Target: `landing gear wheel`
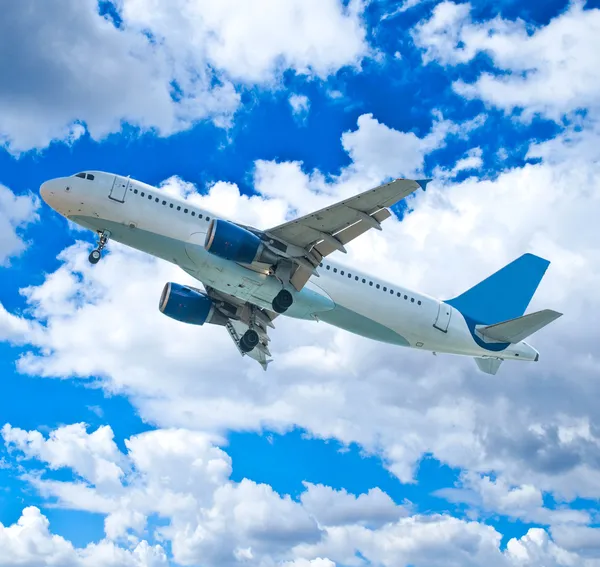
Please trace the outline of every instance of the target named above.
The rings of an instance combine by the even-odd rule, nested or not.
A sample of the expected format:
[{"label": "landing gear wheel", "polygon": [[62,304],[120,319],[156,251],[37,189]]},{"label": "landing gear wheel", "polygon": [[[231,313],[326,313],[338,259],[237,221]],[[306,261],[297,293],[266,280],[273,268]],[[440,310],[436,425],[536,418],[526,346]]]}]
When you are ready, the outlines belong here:
[{"label": "landing gear wheel", "polygon": [[100,260],[102,255],[102,251],[106,245],[109,239],[110,235],[109,231],[104,230],[98,232],[99,238],[98,244],[96,249],[91,252],[88,258],[91,264],[96,264]]},{"label": "landing gear wheel", "polygon": [[259,341],[259,336],[257,332],[251,329],[247,330],[240,340],[239,346],[241,350],[246,353],[251,351],[258,345]]},{"label": "landing gear wheel", "polygon": [[291,293],[283,288],[277,295],[273,300],[272,304],[273,310],[277,313],[284,313],[293,303],[293,297]]},{"label": "landing gear wheel", "polygon": [[92,264],[96,264],[101,258],[101,251],[97,249],[94,249],[90,254],[88,258],[90,263]]}]

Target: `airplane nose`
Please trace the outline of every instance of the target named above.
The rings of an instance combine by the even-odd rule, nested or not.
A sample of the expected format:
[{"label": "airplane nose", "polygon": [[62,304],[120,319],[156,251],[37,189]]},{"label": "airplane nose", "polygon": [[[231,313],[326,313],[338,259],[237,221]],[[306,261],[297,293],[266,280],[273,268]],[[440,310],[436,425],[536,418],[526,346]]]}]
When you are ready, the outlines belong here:
[{"label": "airplane nose", "polygon": [[48,199],[50,195],[51,190],[50,181],[45,181],[47,182],[42,183],[39,190],[41,198],[47,203],[48,203]]}]

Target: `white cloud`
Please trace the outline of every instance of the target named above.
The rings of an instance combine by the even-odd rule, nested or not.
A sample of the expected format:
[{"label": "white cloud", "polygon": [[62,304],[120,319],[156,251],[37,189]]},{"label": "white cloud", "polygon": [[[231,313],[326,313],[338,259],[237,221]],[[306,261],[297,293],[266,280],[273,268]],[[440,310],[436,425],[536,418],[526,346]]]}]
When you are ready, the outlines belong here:
[{"label": "white cloud", "polygon": [[352,0],[345,5],[339,0],[290,0],[286,2],[263,0],[251,4],[238,0],[226,0],[216,3],[209,0],[176,0],[167,4],[153,0],[120,0],[124,20],[130,26],[151,31],[167,48],[179,65],[191,64],[200,69],[207,63],[236,81],[260,84],[277,80],[284,69],[291,69],[300,74],[314,75],[323,79],[346,65],[357,66],[368,51],[362,19],[363,1]]},{"label": "white cloud", "polygon": [[152,0],[118,0],[123,20],[120,28],[98,14],[98,4],[95,0],[61,1],[51,9],[41,9],[34,0],[25,0],[8,6],[0,23],[0,50],[15,54],[0,71],[4,79],[0,88],[0,142],[15,153],[46,146],[53,140],[76,141],[87,129],[94,139],[102,139],[110,133],[120,131],[123,122],[164,136],[186,128],[203,119],[211,119],[220,126],[227,126],[240,103],[239,87],[257,85],[267,88],[276,87],[282,73],[288,69],[309,77],[325,78],[345,66],[357,66],[369,53],[362,17],[362,1],[352,0],[346,7],[338,0],[321,0],[281,2],[263,0],[259,6],[233,0],[218,3],[201,0],[180,0],[166,4]]},{"label": "white cloud", "polygon": [[582,108],[599,111],[597,93],[600,88],[600,72],[596,63],[595,53],[600,49],[600,9],[584,9],[584,1],[572,1],[565,12],[557,16],[546,25],[533,30],[523,20],[511,21],[498,18],[480,23],[474,22],[470,15],[471,6],[467,3],[458,4],[447,0],[435,6],[431,18],[417,25],[413,31],[414,42],[424,50],[423,59],[425,63],[436,61],[443,65],[456,65],[469,62],[479,53],[484,53],[490,57],[495,67],[503,72],[499,74],[482,73],[474,83],[456,82],[454,86],[457,92],[469,98],[479,98],[491,105],[510,111],[519,109],[526,118],[538,113],[558,121],[565,115]]},{"label": "white cloud", "polygon": [[104,541],[97,544],[91,544],[84,548],[74,548],[72,544],[61,537],[53,534],[49,530],[49,522],[36,507],[24,508],[22,515],[15,524],[8,526],[0,525],[0,567],[43,567],[47,566],[92,567],[159,567],[168,565],[167,557],[161,546],[151,546],[146,542],[141,542],[130,550],[119,547],[110,542]]},{"label": "white cloud", "polygon": [[124,473],[118,463],[120,454],[113,438],[113,432],[108,426],[101,427],[89,436],[86,432],[84,424],[79,423],[61,428],[53,432],[47,441],[38,431],[27,432],[7,424],[2,429],[2,437],[7,445],[16,447],[30,458],[35,457],[48,463],[52,469],[57,469],[63,467],[70,467],[80,475],[88,479],[95,485],[119,483]]},{"label": "white cloud", "polygon": [[[308,484],[298,502],[274,492],[272,487],[245,479],[237,483],[230,481],[231,465],[228,455],[212,444],[219,439],[189,430],[154,430],[126,439],[127,454],[111,455],[114,462],[127,462],[127,474],[119,484],[92,485],[96,473],[90,468],[79,482],[57,482],[38,477],[24,476],[47,497],[56,498],[59,506],[105,514],[106,539],[78,550],[64,539],[50,533],[47,519],[35,508],[26,508],[17,524],[5,528],[0,524],[1,565],[48,565],[152,567],[169,564],[164,549],[171,549],[174,564],[228,567],[244,563],[267,567],[334,567],[338,565],[380,565],[386,567],[410,564],[418,567],[486,565],[502,567],[543,564],[552,559],[569,557],[573,565],[585,564],[585,556],[571,550],[580,544],[589,555],[594,530],[579,533],[569,525],[552,540],[544,530],[531,529],[521,540],[511,539],[505,552],[500,551],[501,534],[491,527],[475,521],[466,521],[444,515],[409,515],[403,507],[394,505],[389,496],[376,488],[358,497],[326,486]],[[69,454],[74,446],[67,433],[78,425],[53,430],[47,439],[38,431],[25,431],[9,428],[7,443],[15,439],[35,439],[51,448],[47,451],[31,451],[30,444],[17,444],[28,457],[36,457],[54,468],[57,454]],[[95,439],[97,434],[111,438],[103,429],[77,434],[80,444],[88,448],[93,461],[105,459],[107,449]],[[160,527],[150,527],[145,520],[153,514],[161,518]],[[153,547],[137,536],[159,539],[164,545]]]},{"label": "white cloud", "polygon": [[310,560],[304,559],[297,559],[293,561],[283,563],[281,567],[336,567],[335,563],[328,559],[320,558]]},{"label": "white cloud", "polygon": [[553,526],[551,530],[552,537],[555,542],[562,547],[572,552],[581,554],[582,556],[593,557],[600,561],[600,528],[596,527],[594,528],[585,526],[569,525],[562,525],[558,526]]},{"label": "white cloud", "polygon": [[32,194],[20,195],[16,195],[8,188],[0,184],[0,267],[7,265],[11,257],[19,254],[24,251],[26,247],[26,243],[22,238],[20,234],[21,229],[39,218],[37,212],[40,203],[38,198]]},{"label": "white cloud", "polygon": [[456,124],[437,115],[431,130],[427,135],[420,137],[413,132],[402,132],[391,128],[380,122],[369,113],[359,117],[357,130],[343,133],[341,143],[354,162],[354,168],[374,181],[387,177],[409,177],[422,176],[425,156],[435,150],[445,145],[449,136],[463,136],[472,130],[482,125],[482,117],[460,124]]},{"label": "white cloud", "polygon": [[453,502],[461,502],[469,505],[469,514],[474,517],[478,514],[484,516],[490,513],[518,519],[527,522],[554,526],[567,523],[574,524],[586,524],[591,522],[590,514],[582,510],[573,510],[566,508],[553,510],[544,507],[542,491],[530,484],[512,486],[503,478],[493,479],[486,475],[480,475],[466,471],[461,478],[461,488],[444,489],[437,491],[436,495],[447,499]]},{"label": "white cloud", "polygon": [[337,491],[327,486],[305,483],[307,490],[301,495],[301,501],[304,507],[320,524],[330,526],[352,524],[380,525],[397,520],[401,515],[407,515],[406,511],[396,505],[389,496],[378,488],[372,488],[366,493],[356,496],[344,490]]},{"label": "white cloud", "polygon": [[452,174],[456,175],[458,173],[462,171],[471,171],[479,169],[483,164],[482,157],[483,153],[481,148],[477,147],[472,149],[468,151],[465,157],[457,161],[452,170]]},{"label": "white cloud", "polygon": [[308,115],[310,107],[310,101],[306,95],[293,94],[288,98],[294,116],[301,121],[305,121]]}]

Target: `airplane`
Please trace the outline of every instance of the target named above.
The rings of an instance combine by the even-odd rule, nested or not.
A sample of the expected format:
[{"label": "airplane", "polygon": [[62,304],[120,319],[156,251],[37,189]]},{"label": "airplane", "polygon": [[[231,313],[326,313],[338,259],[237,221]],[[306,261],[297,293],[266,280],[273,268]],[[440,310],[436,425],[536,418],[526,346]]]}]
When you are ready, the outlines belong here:
[{"label": "airplane", "polygon": [[329,259],[333,253],[346,253],[345,245],[369,230],[382,230],[381,224],[393,214],[389,209],[419,189],[425,190],[429,180],[398,179],[264,231],[224,218],[143,182],[103,171],[87,171],[46,181],[40,187],[41,197],[50,207],[69,220],[98,234],[98,245],[89,255],[89,262],[96,265],[110,239],[172,263],[201,283],[204,289],[172,282],[165,283],[158,306],[161,313],[178,321],[194,325],[210,324],[225,327],[241,355],[255,359],[265,371],[272,360],[269,332],[278,316],[323,322],[373,340],[426,351],[472,357],[481,371],[494,376],[504,360],[539,361],[539,352],[523,340],[563,315],[550,309],[524,314],[550,262],[530,253],[524,254],[470,289],[450,300],[441,300],[380,279]]}]

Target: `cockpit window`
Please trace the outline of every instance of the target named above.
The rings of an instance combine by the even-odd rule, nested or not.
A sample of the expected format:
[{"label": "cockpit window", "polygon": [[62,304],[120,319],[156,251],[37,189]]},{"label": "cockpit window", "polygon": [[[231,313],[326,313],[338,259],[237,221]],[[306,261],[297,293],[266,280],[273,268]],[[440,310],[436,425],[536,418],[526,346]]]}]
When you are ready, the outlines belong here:
[{"label": "cockpit window", "polygon": [[94,180],[94,175],[89,173],[82,172],[76,174],[75,177],[78,177],[84,179],[90,180]]}]

